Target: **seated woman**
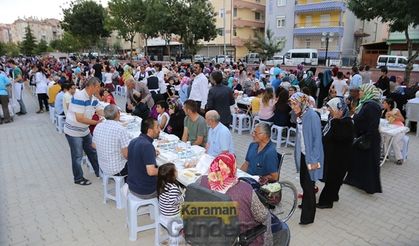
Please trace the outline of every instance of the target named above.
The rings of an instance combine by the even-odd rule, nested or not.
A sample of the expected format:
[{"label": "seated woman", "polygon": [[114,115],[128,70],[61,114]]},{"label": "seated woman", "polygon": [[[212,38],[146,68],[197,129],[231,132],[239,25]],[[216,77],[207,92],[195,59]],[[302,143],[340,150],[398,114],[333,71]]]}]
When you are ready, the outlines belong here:
[{"label": "seated woman", "polygon": [[184,126],[184,122],[185,114],[182,108],[178,102],[179,101],[173,101],[169,103],[169,112],[170,118],[168,123],[164,131],[167,133],[176,135],[177,136],[181,139],[183,134]]},{"label": "seated woman", "polygon": [[258,114],[259,118],[264,121],[273,122],[274,112],[274,107],[275,101],[274,97],[273,90],[272,88],[267,88],[263,94],[262,98],[260,100],[260,106]]},{"label": "seated woman", "polygon": [[116,104],[113,96],[110,92],[108,88],[101,88],[99,92],[100,97],[101,101],[111,104],[117,105]]},{"label": "seated woman", "polygon": [[[398,108],[395,108],[395,104],[392,98],[386,98],[383,103],[383,107],[384,109],[381,117],[387,119],[390,124],[392,124],[400,126],[404,126],[404,118]],[[396,159],[396,164],[398,165],[402,165],[404,159],[402,153],[403,144],[403,139],[405,135],[406,134],[402,132],[402,133],[397,134],[394,138],[392,145],[392,147],[394,151]],[[386,149],[388,148],[389,138],[388,136],[384,136],[383,140],[385,145],[386,145]]]},{"label": "seated woman", "polygon": [[[221,193],[228,195],[232,201],[238,202],[240,205],[238,208],[238,216],[240,224],[240,232],[242,233],[261,224],[265,224],[270,229],[270,215],[268,211],[260,201],[253,189],[251,185],[243,181],[238,180],[236,168],[236,160],[233,154],[229,153],[222,153],[214,159],[210,166],[208,176],[202,176],[201,180],[196,181],[202,186]],[[250,245],[272,245],[272,230],[267,230],[265,234],[256,238]]]},{"label": "seated woman", "polygon": [[290,115],[291,109],[288,103],[289,96],[289,92],[285,89],[281,87],[279,87],[276,94],[277,96],[277,101],[274,107],[274,116],[273,123],[278,126],[290,126],[290,120],[291,116]]}]

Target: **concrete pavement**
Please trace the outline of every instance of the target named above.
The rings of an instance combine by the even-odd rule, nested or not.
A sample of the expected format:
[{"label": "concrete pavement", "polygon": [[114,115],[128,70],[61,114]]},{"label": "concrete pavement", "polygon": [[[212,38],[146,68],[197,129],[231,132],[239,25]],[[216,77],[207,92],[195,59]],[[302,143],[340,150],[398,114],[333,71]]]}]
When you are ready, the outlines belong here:
[{"label": "concrete pavement", "polygon": [[[125,210],[116,210],[114,202],[102,203],[102,182],[85,169],[85,175],[93,184],[85,187],[73,184],[71,168],[70,151],[64,135],[57,133],[47,114],[35,114],[38,100],[27,91],[24,99],[28,109],[28,115],[16,117],[12,124],[0,125],[0,245],[153,245],[154,230],[138,234],[138,239],[135,243],[128,240],[128,231],[125,225]],[[339,203],[335,203],[333,210],[317,210],[315,223],[307,226],[298,226],[300,211],[296,212],[289,222],[291,233],[291,245],[419,245],[419,179],[419,139],[410,133],[409,159],[400,167],[389,161],[382,167],[381,178],[384,192],[380,194],[370,195],[349,186],[344,185],[341,190]],[[292,155],[286,155],[281,174],[281,179],[292,181],[301,191]],[[241,135],[233,134],[239,165],[243,162],[251,138],[249,134]],[[292,148],[281,148],[282,153],[292,153]],[[124,100],[118,97],[119,104]],[[324,185],[319,183],[320,189]]]}]

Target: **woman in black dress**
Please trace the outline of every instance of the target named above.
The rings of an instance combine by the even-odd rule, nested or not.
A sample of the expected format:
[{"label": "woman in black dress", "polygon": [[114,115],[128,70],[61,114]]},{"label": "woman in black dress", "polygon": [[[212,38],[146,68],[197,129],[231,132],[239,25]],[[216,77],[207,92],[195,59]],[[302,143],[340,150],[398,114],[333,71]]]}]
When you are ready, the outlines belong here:
[{"label": "woman in black dress", "polygon": [[345,183],[361,189],[370,194],[377,193],[381,193],[382,189],[380,179],[380,163],[381,137],[379,131],[379,127],[381,112],[381,106],[379,102],[381,95],[381,90],[370,84],[362,84],[360,88],[360,99],[359,104],[356,108],[354,117],[353,117],[355,129],[355,137],[365,136],[367,142],[370,142],[370,147],[364,145],[364,149],[362,146],[355,144],[353,147],[352,162],[348,169],[348,174],[345,180]]},{"label": "woman in black dress", "polygon": [[351,162],[354,128],[352,120],[349,115],[349,110],[343,98],[339,97],[334,97],[325,104],[330,112],[328,124],[324,127],[323,134],[323,143],[325,156],[324,163],[324,169],[323,180],[325,181],[325,185],[320,195],[317,208],[333,208],[333,202],[339,200],[339,196],[338,194],[348,167]]}]

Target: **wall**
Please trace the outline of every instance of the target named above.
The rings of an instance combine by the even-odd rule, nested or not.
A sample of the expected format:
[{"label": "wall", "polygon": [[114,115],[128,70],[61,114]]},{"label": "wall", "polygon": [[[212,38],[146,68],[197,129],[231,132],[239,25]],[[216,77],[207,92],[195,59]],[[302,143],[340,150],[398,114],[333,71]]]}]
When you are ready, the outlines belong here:
[{"label": "wall", "polygon": [[[340,18],[340,12],[338,11],[329,11],[325,12],[316,12],[300,14],[297,15],[295,20],[295,24],[297,24],[297,27],[314,26],[338,26],[338,25]],[[321,19],[320,16],[323,15],[327,15],[325,14],[330,14],[330,22],[328,25],[325,21],[325,23],[321,23]],[[312,20],[311,24],[307,23],[306,22],[306,16],[311,16]]]}]

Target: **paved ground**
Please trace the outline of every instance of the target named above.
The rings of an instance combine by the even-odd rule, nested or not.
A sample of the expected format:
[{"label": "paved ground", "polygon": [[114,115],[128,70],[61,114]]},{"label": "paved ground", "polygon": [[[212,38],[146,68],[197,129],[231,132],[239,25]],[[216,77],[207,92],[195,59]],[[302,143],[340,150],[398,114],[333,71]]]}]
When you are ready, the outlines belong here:
[{"label": "paved ground", "polygon": [[[14,124],[0,125],[0,245],[153,245],[153,231],[139,233],[139,239],[135,242],[128,241],[128,232],[124,224],[124,210],[116,210],[114,203],[102,204],[102,186],[100,180],[87,172],[86,177],[92,179],[93,185],[86,187],[73,185],[69,149],[64,136],[56,132],[46,113],[36,115],[36,98],[27,93],[25,100],[29,113],[25,116],[15,118]],[[289,222],[292,235],[291,245],[419,245],[419,197],[416,193],[419,189],[419,152],[419,139],[410,134],[409,159],[401,167],[388,162],[383,166],[381,175],[384,194],[368,195],[348,186],[343,186],[340,195],[340,201],[330,210],[317,210],[315,223],[308,226],[298,226],[300,211],[296,212]],[[287,155],[283,166],[281,179],[289,180],[299,187],[292,155]],[[234,133],[234,139],[238,156],[238,164],[242,163],[248,145],[251,139],[249,134],[240,136]],[[293,149],[282,149],[281,152],[291,153]]]}]

